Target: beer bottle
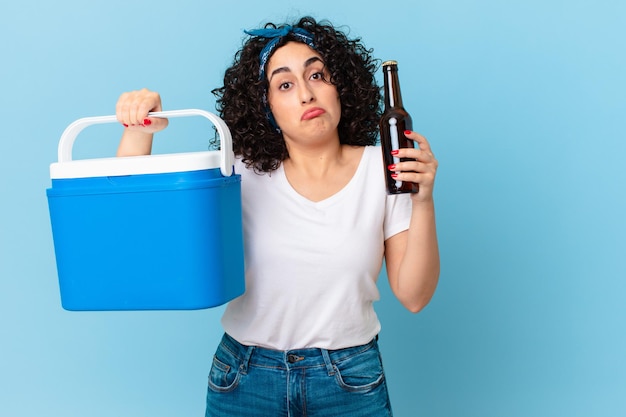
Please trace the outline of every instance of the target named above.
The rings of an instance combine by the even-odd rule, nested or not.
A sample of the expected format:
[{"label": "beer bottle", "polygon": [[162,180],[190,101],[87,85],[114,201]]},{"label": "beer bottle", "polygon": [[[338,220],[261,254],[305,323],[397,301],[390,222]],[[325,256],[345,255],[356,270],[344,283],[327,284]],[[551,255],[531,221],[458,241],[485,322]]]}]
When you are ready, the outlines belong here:
[{"label": "beer bottle", "polygon": [[384,110],[379,123],[381,145],[382,149],[387,190],[388,194],[411,193],[416,193],[418,190],[418,184],[396,180],[390,176],[394,173],[387,168],[387,166],[411,159],[407,158],[401,158],[391,155],[391,151],[400,148],[414,148],[413,141],[407,138],[404,134],[405,130],[412,130],[412,120],[410,115],[403,107],[398,74],[398,67],[396,61],[385,61],[382,65],[384,80]]}]

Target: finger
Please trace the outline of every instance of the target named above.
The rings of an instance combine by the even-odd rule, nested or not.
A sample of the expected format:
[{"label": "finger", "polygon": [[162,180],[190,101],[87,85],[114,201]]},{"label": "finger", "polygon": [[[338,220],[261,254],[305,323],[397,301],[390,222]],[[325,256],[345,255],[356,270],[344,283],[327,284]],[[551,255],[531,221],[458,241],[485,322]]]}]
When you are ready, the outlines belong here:
[{"label": "finger", "polygon": [[389,165],[387,168],[388,170],[397,173],[430,173],[434,174],[437,170],[437,164],[431,162],[427,163],[416,161],[407,161]]},{"label": "finger", "polygon": [[146,131],[151,132],[156,132],[165,129],[168,125],[169,122],[167,118],[155,117],[149,117],[144,119],[142,126],[146,128]]},{"label": "finger", "polygon": [[136,120],[139,124],[144,124],[144,120],[148,119],[148,113],[156,111],[161,111],[161,106],[160,97],[158,93],[152,92],[146,89],[144,89],[139,92],[135,105],[137,113],[135,114]]},{"label": "finger", "polygon": [[124,125],[128,126],[128,116],[127,118],[128,112],[128,104],[130,93],[126,92],[121,94],[116,104],[116,116],[118,121]]},{"label": "finger", "polygon": [[116,106],[116,113],[118,120],[127,126],[133,126],[138,124],[137,116],[137,108],[142,100],[140,96],[140,92],[136,91],[123,93],[120,97]]},{"label": "finger", "polygon": [[430,145],[427,139],[422,135],[416,132],[411,131],[407,130],[404,135],[408,138],[417,142],[419,149],[420,149],[427,152],[432,152]]},{"label": "finger", "polygon": [[434,187],[435,177],[433,174],[427,173],[401,172],[403,173],[396,173],[392,174],[392,178],[399,181],[408,182],[414,183],[419,185],[420,192],[427,192],[427,189],[431,191]]},{"label": "finger", "polygon": [[394,156],[401,159],[409,159],[416,160],[428,163],[435,162],[437,161],[433,153],[429,150],[423,150],[415,148],[400,148]]},{"label": "finger", "polygon": [[143,120],[148,116],[148,110],[145,110],[146,104],[144,103],[146,99],[140,94],[135,94],[132,101],[129,105],[128,110],[129,124],[134,126],[143,124]]}]

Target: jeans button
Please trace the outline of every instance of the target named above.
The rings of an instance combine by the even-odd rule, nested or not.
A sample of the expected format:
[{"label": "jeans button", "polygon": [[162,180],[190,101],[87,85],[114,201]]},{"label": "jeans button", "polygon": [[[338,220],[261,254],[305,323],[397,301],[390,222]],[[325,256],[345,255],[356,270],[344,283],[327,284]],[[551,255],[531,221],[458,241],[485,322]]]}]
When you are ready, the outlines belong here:
[{"label": "jeans button", "polygon": [[288,362],[293,364],[294,363],[300,361],[304,359],[304,357],[298,356],[293,354],[289,354],[287,357]]}]

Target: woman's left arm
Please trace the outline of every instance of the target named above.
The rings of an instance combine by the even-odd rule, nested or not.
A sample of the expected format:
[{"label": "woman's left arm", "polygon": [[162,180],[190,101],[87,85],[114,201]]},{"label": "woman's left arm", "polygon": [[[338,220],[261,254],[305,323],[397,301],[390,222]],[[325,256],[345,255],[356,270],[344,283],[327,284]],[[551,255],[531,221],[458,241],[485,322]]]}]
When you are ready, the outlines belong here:
[{"label": "woman's left arm", "polygon": [[388,168],[396,174],[396,180],[413,182],[419,184],[419,191],[411,196],[412,200],[412,212],[409,229],[393,236],[385,241],[385,255],[388,277],[391,289],[402,304],[411,312],[419,312],[429,303],[436,289],[440,271],[440,262],[436,229],[433,190],[438,163],[433,154],[426,138],[414,132],[407,133],[407,137],[417,142],[419,149],[404,148],[398,150],[394,156],[401,158],[410,158],[414,160],[399,163]]}]

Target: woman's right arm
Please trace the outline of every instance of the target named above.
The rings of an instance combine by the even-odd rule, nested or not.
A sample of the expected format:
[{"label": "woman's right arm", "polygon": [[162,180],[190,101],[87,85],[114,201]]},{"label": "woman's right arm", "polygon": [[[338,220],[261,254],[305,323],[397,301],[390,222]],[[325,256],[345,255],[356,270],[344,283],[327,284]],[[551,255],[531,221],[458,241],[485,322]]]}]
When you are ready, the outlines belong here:
[{"label": "woman's right arm", "polygon": [[145,89],[123,93],[118,100],[116,107],[116,115],[119,122],[122,123],[125,127],[117,152],[117,156],[126,156],[147,155],[151,153],[153,136],[154,133],[164,129],[168,124],[168,120],[164,118],[152,118],[148,117],[148,113],[161,111],[161,99],[158,93]]}]

